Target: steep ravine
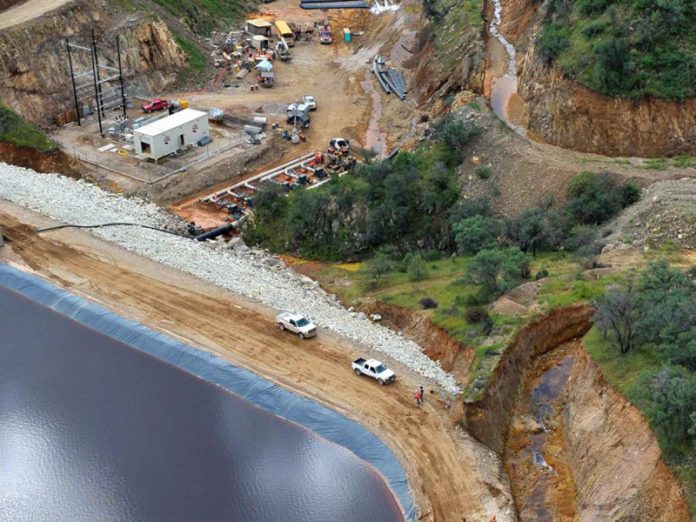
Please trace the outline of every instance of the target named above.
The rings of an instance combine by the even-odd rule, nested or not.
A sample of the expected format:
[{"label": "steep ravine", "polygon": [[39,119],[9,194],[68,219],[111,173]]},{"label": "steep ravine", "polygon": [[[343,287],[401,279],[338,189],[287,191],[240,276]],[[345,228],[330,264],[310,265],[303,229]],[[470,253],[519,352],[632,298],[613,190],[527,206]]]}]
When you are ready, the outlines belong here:
[{"label": "steep ravine", "polygon": [[502,356],[482,399],[465,407],[464,424],[477,439],[501,455],[511,484],[520,520],[629,520],[690,521],[679,483],[663,462],[656,439],[642,415],[617,392],[610,387],[585,352],[580,339],[591,325],[592,309],[585,306],[572,306],[553,311],[533,321],[519,333]]}]

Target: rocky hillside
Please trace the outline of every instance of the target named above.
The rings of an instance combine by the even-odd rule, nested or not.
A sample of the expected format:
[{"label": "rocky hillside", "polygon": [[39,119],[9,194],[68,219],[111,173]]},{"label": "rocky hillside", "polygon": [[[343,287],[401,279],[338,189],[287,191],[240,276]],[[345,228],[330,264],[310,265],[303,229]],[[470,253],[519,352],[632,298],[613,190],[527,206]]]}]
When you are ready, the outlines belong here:
[{"label": "rocky hillside", "polygon": [[422,100],[431,100],[438,97],[443,99],[463,89],[478,92],[482,91],[485,65],[486,61],[483,17],[484,3],[480,0],[426,0],[423,4],[424,15],[423,28],[419,36],[418,50],[411,62],[416,67],[416,81]]},{"label": "rocky hillside", "polygon": [[[120,35],[127,88],[133,92],[156,92],[175,79],[177,71],[186,64],[186,56],[165,24],[142,13],[134,12],[127,15],[114,3],[100,0],[78,0],[50,13],[27,22],[9,27],[0,33],[0,99],[28,120],[43,125],[51,123],[56,115],[73,107],[64,39],[69,38],[76,43],[87,43],[92,27],[96,30],[103,62],[108,65],[116,66],[116,35]],[[90,67],[89,60],[77,53],[75,57],[76,65],[83,68]]]}]

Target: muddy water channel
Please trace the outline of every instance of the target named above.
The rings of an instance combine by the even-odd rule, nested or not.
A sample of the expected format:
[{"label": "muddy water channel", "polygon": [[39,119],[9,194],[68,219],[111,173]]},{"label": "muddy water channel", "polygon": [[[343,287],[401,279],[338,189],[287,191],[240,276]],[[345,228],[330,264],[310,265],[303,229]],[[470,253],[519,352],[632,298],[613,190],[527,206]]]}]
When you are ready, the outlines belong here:
[{"label": "muddy water channel", "polygon": [[396,502],[380,476],[346,449],[330,443],[299,426],[283,420],[222,389],[86,327],[4,288],[0,288],[0,520],[55,521],[59,520],[216,521],[306,521],[403,520]]},{"label": "muddy water channel", "polygon": [[504,456],[505,464],[510,477],[519,512],[520,520],[539,521],[576,520],[576,490],[571,472],[564,458],[564,438],[562,417],[565,405],[565,395],[577,350],[580,348],[577,342],[571,342],[537,358],[530,369],[513,416]]},{"label": "muddy water channel", "polygon": [[503,10],[502,0],[492,0],[494,9],[493,18],[489,26],[489,33],[504,47],[508,57],[508,64],[506,73],[502,76],[494,80],[491,89],[490,101],[493,112],[511,128],[521,135],[526,135],[526,129],[520,125],[513,123],[511,120],[508,109],[512,98],[516,95],[518,86],[516,52],[515,48],[505,37],[500,30]]}]

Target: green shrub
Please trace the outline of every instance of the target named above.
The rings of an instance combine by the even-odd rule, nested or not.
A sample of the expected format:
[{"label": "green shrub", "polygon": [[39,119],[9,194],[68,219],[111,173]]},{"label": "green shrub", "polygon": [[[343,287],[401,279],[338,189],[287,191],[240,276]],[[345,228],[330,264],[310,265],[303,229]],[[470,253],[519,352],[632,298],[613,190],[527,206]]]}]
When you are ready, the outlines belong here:
[{"label": "green shrub", "polygon": [[463,220],[453,227],[455,238],[459,253],[465,255],[475,253],[481,250],[495,246],[496,241],[500,228],[499,223],[494,219],[478,215]]},{"label": "green shrub", "polygon": [[408,275],[410,281],[420,281],[428,277],[428,270],[426,265],[423,259],[420,255],[415,255],[411,260],[408,265],[407,271]]},{"label": "green shrub", "polygon": [[47,137],[42,131],[32,124],[25,121],[16,113],[4,105],[0,104],[0,141],[12,144],[21,147],[28,147],[43,152],[50,152],[58,149],[58,145]]},{"label": "green shrub", "polygon": [[474,170],[474,173],[478,178],[483,179],[488,179],[490,178],[492,174],[492,170],[490,165],[479,165],[481,166],[477,166]]},{"label": "green shrub", "polygon": [[546,64],[554,63],[569,76],[591,89],[606,95],[634,99],[646,96],[679,100],[696,95],[696,29],[696,4],[682,0],[661,1],[653,0],[626,0],[621,2],[606,0],[550,0],[543,27],[537,38],[536,46],[539,58]]}]

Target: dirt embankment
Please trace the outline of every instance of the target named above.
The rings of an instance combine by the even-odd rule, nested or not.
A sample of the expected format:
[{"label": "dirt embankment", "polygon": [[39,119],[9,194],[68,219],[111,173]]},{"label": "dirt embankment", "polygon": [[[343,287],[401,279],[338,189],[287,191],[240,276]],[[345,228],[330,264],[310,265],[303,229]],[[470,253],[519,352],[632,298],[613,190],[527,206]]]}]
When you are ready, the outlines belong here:
[{"label": "dirt embankment", "polygon": [[[186,58],[164,23],[145,18],[142,14],[126,14],[113,3],[96,0],[81,0],[66,5],[50,14],[8,28],[0,32],[0,99],[30,121],[43,125],[53,121],[57,114],[74,108],[65,39],[70,38],[75,44],[88,45],[91,40],[91,28],[96,30],[100,54],[100,64],[118,68],[116,50],[116,34],[121,38],[122,61],[126,85],[130,92],[156,92],[175,79],[177,69],[185,65]],[[91,70],[90,53],[78,51],[72,54],[75,67],[84,71]],[[92,96],[84,95],[84,101],[91,100]]]},{"label": "dirt embankment", "polygon": [[546,12],[546,5],[528,0],[501,0],[503,7],[501,28],[507,39],[516,46],[519,72],[518,90],[524,110],[525,120],[518,122],[529,130],[530,135],[550,144],[583,152],[590,152],[612,156],[658,157],[684,153],[692,154],[696,149],[696,128],[693,124],[696,114],[696,98],[680,102],[652,99],[626,100],[605,96],[592,91],[569,79],[558,69],[544,65],[537,57],[534,42],[538,35]]},{"label": "dirt embankment", "polygon": [[469,371],[475,355],[474,350],[470,347],[449,336],[445,330],[432,323],[428,318],[421,314],[407,309],[381,302],[375,302],[364,307],[363,311],[367,314],[378,314],[382,316],[383,323],[393,330],[401,332],[423,347],[425,353],[432,359],[440,362],[443,369],[454,374],[460,383],[465,384],[469,377]]},{"label": "dirt embankment", "polygon": [[511,416],[518,399],[525,371],[529,366],[532,359],[586,333],[591,326],[592,308],[582,305],[557,309],[533,321],[517,334],[502,356],[490,380],[483,398],[467,406],[465,417],[465,424],[473,436],[499,454],[503,453]]},{"label": "dirt embankment", "polygon": [[20,147],[7,143],[0,142],[0,161],[14,165],[31,169],[39,172],[48,173],[56,172],[73,177],[80,177],[77,166],[72,158],[68,155],[61,151],[57,151],[49,153],[41,152],[25,147]]},{"label": "dirt embankment", "polygon": [[565,439],[565,457],[572,471],[578,495],[577,513],[580,520],[620,520],[689,521],[690,517],[679,483],[662,460],[659,446],[647,422],[636,408],[606,382],[600,371],[582,349],[577,355],[570,377],[567,393],[567,404],[563,418]]}]

